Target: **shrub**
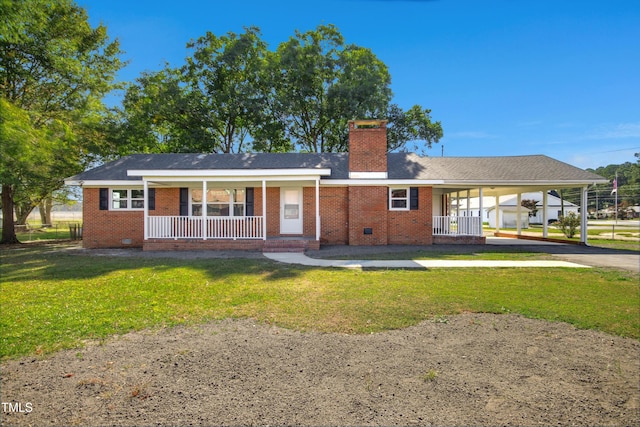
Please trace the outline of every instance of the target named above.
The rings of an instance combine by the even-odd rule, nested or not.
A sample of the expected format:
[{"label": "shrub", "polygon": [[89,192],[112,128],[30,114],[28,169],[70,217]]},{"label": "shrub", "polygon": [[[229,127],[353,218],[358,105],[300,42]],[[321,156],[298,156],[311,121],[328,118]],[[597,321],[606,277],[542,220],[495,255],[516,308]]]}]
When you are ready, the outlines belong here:
[{"label": "shrub", "polygon": [[558,220],[554,225],[559,228],[567,238],[573,238],[576,234],[577,230],[580,226],[581,220],[579,215],[577,215],[573,212],[569,212],[566,216],[560,216]]}]

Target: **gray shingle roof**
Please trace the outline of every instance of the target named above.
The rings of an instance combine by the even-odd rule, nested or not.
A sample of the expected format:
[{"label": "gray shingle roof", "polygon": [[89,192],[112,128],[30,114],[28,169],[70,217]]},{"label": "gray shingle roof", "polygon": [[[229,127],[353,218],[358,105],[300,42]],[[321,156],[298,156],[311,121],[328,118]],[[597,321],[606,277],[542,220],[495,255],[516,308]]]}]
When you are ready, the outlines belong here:
[{"label": "gray shingle roof", "polygon": [[[604,180],[600,176],[543,155],[496,157],[423,157],[410,153],[388,153],[388,178],[393,179],[442,180],[453,183],[458,182],[499,182],[550,181],[583,181],[587,183]],[[116,160],[69,178],[70,181],[118,180],[139,180],[139,177],[127,177],[127,170],[184,170],[249,169],[256,170],[300,168],[307,169],[331,168],[331,176],[322,179],[348,179],[348,153],[248,153],[246,154],[136,154]]]}]

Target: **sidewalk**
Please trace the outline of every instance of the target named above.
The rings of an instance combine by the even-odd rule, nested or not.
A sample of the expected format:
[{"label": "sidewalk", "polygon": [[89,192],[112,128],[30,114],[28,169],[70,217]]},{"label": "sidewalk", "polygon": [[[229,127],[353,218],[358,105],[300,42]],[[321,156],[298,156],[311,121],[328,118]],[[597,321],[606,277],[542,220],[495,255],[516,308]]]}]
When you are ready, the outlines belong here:
[{"label": "sidewalk", "polygon": [[535,260],[521,261],[499,260],[379,260],[332,260],[311,258],[302,253],[264,253],[263,255],[268,258],[276,261],[284,263],[318,267],[333,267],[359,269],[374,268],[407,269],[417,268],[421,269],[440,268],[470,268],[486,267],[494,268],[498,267],[502,268],[533,267],[537,268],[544,267],[587,268],[592,268],[585,265],[565,261],[555,260]]}]

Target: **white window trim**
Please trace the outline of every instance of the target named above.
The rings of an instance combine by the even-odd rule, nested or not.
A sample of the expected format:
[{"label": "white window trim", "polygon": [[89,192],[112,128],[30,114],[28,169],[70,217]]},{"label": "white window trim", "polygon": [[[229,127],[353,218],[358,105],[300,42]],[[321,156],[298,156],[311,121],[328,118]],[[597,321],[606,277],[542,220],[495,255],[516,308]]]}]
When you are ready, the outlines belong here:
[{"label": "white window trim", "polygon": [[[229,188],[215,187],[211,188],[207,188],[207,191],[212,190],[217,190],[221,189],[223,190],[230,191],[230,195],[228,204],[229,206],[229,216],[219,216],[221,218],[234,217],[246,217],[246,188],[240,187]],[[201,190],[201,188],[189,188],[189,215],[193,216],[193,199],[192,190]],[[240,190],[244,191],[245,196],[242,203],[235,201],[233,195],[235,190]],[[234,215],[234,206],[238,205],[242,204],[243,208],[244,215],[240,216]],[[203,201],[200,203],[195,203],[197,204],[203,205],[202,210],[208,204],[210,204],[206,202],[206,196],[203,196]],[[213,216],[207,215],[207,217],[216,218],[217,216]],[[196,215],[199,217],[200,215]]]},{"label": "white window trim", "polygon": [[[401,187],[389,187],[388,192],[388,209],[391,211],[410,211],[410,187],[399,186]],[[402,198],[395,197],[394,199],[392,196],[392,192],[396,190],[404,190],[406,193],[406,197]],[[405,200],[406,203],[406,207],[402,208],[393,207],[393,200]]]},{"label": "white window trim", "polygon": [[[113,188],[109,188],[109,210],[118,212],[125,211],[144,211],[144,203],[146,196],[143,187],[129,187],[125,188],[121,187],[115,187]],[[113,205],[114,200],[113,195],[113,191],[122,191],[127,190],[127,197],[121,200],[127,200],[127,208],[115,208]],[[132,199],[131,194],[132,190],[138,190],[143,192],[143,196],[141,199],[139,198]],[[132,207],[132,200],[141,200],[143,203],[143,207],[137,208]]]}]

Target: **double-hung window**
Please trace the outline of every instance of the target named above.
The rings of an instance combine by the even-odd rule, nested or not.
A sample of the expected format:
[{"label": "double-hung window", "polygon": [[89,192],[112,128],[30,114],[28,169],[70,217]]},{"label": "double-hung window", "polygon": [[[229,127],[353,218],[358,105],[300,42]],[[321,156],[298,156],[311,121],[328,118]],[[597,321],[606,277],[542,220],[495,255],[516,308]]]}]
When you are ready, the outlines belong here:
[{"label": "double-hung window", "polygon": [[[207,216],[245,216],[246,205],[245,189],[228,189],[214,188],[207,190],[206,200]],[[191,189],[191,212],[192,216],[201,216],[203,207],[203,193],[201,189]]]},{"label": "double-hung window", "polygon": [[419,187],[390,187],[388,195],[389,206],[389,210],[394,211],[398,211],[419,210]]},{"label": "double-hung window", "polygon": [[144,209],[144,189],[111,189],[111,201],[110,208],[113,210],[140,210]]},{"label": "double-hung window", "polygon": [[409,210],[409,188],[389,188],[389,210]]}]

